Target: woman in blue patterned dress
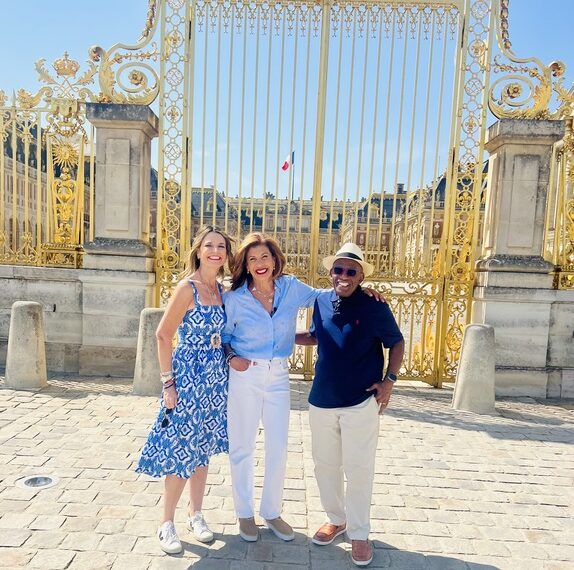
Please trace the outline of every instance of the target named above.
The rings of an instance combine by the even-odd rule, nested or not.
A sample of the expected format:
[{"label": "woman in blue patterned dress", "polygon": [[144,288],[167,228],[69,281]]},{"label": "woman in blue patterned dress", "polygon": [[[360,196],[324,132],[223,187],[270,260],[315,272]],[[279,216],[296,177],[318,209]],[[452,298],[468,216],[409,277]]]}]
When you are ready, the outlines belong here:
[{"label": "woman in blue patterned dress", "polygon": [[[172,295],[156,332],[159,360],[163,385],[162,406],[142,452],[137,471],[156,477],[165,477],[162,523],[157,531],[161,549],[170,554],[181,552],[182,546],[174,526],[175,509],[188,479],[190,495],[187,525],[199,541],[206,542],[213,540],[213,534],[209,529],[201,512],[210,456],[228,451],[227,411],[228,372],[221,343],[221,332],[225,323],[225,316],[222,304],[222,289],[217,280],[217,275],[223,275],[226,261],[231,271],[233,267],[230,237],[210,225],[200,230],[193,243],[189,257],[188,268]],[[172,340],[177,330],[179,344],[172,350]]]}]

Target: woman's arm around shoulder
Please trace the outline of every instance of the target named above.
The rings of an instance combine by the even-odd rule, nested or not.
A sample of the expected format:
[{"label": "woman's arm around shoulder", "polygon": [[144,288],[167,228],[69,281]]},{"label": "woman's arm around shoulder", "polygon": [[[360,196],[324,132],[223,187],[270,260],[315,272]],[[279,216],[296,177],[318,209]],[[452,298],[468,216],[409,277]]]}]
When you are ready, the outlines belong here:
[{"label": "woman's arm around shoulder", "polygon": [[300,331],[296,332],[295,339],[295,344],[303,346],[314,346],[318,344],[315,336],[313,336],[309,330],[304,331]]}]

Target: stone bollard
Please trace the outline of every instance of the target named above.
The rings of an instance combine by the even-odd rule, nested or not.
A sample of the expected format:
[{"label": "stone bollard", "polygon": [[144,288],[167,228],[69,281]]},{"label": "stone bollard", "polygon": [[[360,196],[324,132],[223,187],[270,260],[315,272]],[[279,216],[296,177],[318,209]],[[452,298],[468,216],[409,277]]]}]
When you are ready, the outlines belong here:
[{"label": "stone bollard", "polygon": [[495,340],[494,329],[491,325],[477,324],[470,324],[465,329],[452,403],[453,409],[468,411],[480,414],[490,414],[495,413]]},{"label": "stone bollard", "polygon": [[161,319],[164,313],[164,309],[152,308],[146,308],[141,311],[137,347],[136,360],[134,372],[133,393],[137,395],[154,396],[159,396],[161,392],[160,368],[157,353],[157,345],[155,333]]},{"label": "stone bollard", "polygon": [[37,390],[47,385],[47,372],[45,350],[45,335],[44,330],[43,307],[39,302],[17,301],[12,306],[8,342],[6,364],[6,386],[12,388],[20,390]]}]

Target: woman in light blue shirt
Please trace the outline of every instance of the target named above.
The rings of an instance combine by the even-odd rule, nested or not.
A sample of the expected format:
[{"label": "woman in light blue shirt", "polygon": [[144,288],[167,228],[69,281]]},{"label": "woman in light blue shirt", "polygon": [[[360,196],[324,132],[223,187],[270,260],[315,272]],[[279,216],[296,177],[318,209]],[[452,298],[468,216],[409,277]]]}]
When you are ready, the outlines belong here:
[{"label": "woman in light blue shirt", "polygon": [[[286,465],[290,403],[288,359],[294,348],[297,315],[300,308],[312,307],[319,291],[283,272],[286,262],[285,257],[276,241],[259,233],[251,233],[245,237],[237,252],[230,291],[224,294],[226,323],[222,336],[229,368],[228,429],[233,498],[241,537],[248,542],[258,541],[259,531],[254,519],[253,481],[255,443],[260,420],[265,431],[265,471],[260,510],[267,527],[282,540],[289,541],[295,537],[291,526],[281,518],[282,500]],[[374,291],[369,292],[379,298]]]}]

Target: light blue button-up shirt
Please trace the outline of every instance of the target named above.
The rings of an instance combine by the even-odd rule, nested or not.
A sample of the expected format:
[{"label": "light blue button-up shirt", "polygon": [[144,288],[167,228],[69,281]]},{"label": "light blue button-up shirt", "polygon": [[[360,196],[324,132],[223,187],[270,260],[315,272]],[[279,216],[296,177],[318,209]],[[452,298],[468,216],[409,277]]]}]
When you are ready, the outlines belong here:
[{"label": "light blue button-up shirt", "polygon": [[249,291],[246,280],[243,286],[234,291],[227,291],[223,297],[226,315],[226,324],[222,334],[222,343],[228,343],[239,356],[249,359],[260,359],[285,358],[290,356],[294,347],[298,309],[311,307],[321,290],[313,288],[291,275],[284,275],[275,280],[274,314],[271,316]]}]

